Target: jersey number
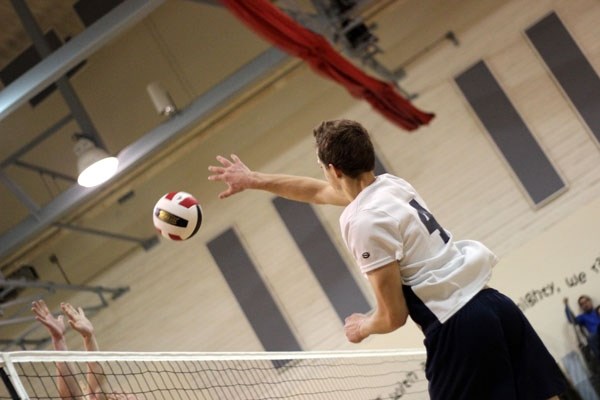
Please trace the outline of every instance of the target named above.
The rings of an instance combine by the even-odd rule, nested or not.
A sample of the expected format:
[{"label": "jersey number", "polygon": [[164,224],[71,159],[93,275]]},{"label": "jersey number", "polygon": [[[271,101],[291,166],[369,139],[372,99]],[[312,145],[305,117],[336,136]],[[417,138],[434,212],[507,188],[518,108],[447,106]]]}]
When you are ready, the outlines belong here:
[{"label": "jersey number", "polygon": [[449,237],[445,230],[441,227],[432,214],[426,209],[422,206],[414,199],[409,202],[412,207],[416,209],[419,217],[421,221],[425,226],[430,234],[438,231],[443,242],[446,243],[449,241]]}]

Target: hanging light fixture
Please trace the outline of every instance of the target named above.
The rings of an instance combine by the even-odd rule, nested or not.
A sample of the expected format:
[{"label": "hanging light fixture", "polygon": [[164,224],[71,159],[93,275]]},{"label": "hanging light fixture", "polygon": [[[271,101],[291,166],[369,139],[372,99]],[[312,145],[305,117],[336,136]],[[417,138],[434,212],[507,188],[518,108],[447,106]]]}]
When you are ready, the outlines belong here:
[{"label": "hanging light fixture", "polygon": [[74,151],[77,157],[77,165],[79,175],[77,181],[79,185],[86,187],[93,187],[102,184],[112,177],[117,172],[118,166],[118,159],[110,155],[103,149],[97,146],[91,138],[83,134],[75,134],[74,136],[76,143],[74,147]]},{"label": "hanging light fixture", "polygon": [[164,116],[171,117],[177,114],[178,110],[169,92],[164,88],[160,82],[153,82],[147,85],[147,91],[156,110],[159,114]]}]

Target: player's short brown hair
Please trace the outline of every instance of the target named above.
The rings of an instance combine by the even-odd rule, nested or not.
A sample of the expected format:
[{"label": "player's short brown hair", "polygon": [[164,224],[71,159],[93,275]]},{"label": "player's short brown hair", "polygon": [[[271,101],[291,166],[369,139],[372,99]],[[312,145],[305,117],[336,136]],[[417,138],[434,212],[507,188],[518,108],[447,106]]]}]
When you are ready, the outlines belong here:
[{"label": "player's short brown hair", "polygon": [[312,131],[316,140],[317,152],[320,161],[326,165],[330,164],[341,170],[344,174],[352,178],[356,178],[360,174],[366,172],[373,171],[375,166],[375,157],[373,145],[366,129],[360,123],[350,120],[343,119],[339,120],[324,121]]}]

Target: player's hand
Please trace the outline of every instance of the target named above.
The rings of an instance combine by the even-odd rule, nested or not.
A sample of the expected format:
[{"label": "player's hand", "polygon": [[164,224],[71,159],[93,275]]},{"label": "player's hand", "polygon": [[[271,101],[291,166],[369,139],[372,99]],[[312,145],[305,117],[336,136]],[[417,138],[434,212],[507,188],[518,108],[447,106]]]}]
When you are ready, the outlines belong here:
[{"label": "player's hand", "polygon": [[252,171],[234,154],[231,155],[231,160],[221,156],[217,156],[216,158],[223,166],[209,166],[208,170],[213,173],[207,178],[212,181],[221,181],[227,184],[228,188],[219,194],[219,198],[223,199],[240,192],[250,187],[252,176]]},{"label": "player's hand", "polygon": [[75,330],[81,334],[85,338],[90,338],[93,334],[93,326],[86,316],[82,308],[78,307],[77,309],[68,303],[61,303],[61,308],[64,314],[67,316],[69,325]]},{"label": "player's hand", "polygon": [[368,336],[361,332],[361,326],[368,317],[368,315],[356,313],[349,316],[345,319],[345,323],[344,328],[346,336],[349,341],[353,343],[359,343]]},{"label": "player's hand", "polygon": [[64,320],[62,315],[57,317],[55,317],[49,310],[46,304],[43,300],[33,301],[31,310],[35,315],[35,319],[44,325],[47,329],[53,339],[62,339],[65,329],[65,325]]}]

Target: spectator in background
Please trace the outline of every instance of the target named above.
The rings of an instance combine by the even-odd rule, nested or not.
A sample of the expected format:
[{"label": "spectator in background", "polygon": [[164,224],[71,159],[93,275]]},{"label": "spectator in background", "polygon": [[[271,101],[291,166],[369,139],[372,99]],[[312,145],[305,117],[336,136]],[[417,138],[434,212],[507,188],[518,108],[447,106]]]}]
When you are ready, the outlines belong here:
[{"label": "spectator in background", "polygon": [[575,316],[569,305],[569,301],[567,297],[564,298],[565,310],[567,318],[570,323],[584,327],[587,335],[588,341],[590,348],[596,357],[600,359],[600,338],[598,330],[600,325],[600,315],[598,312],[598,308],[595,308],[590,297],[586,295],[581,295],[578,299],[578,304],[581,311],[579,315]]}]

